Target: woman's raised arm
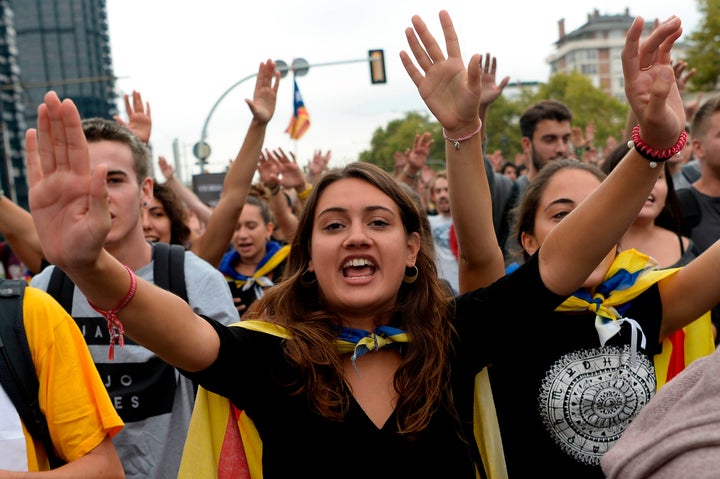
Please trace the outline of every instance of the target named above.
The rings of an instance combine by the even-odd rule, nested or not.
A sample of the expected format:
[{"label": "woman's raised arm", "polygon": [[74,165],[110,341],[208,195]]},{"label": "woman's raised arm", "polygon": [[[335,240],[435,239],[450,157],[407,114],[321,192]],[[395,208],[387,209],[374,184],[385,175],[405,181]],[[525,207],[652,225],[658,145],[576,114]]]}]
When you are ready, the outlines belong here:
[{"label": "woman's raised arm", "polygon": [[[569,294],[578,288],[602,259],[617,243],[640,211],[662,169],[656,167],[660,161],[666,160],[673,148],[683,142],[685,116],[681,98],[678,91],[670,56],[671,48],[682,32],[680,18],[672,17],[662,23],[644,40],[640,40],[643,29],[643,19],[637,17],[628,32],[622,55],[626,95],[639,121],[639,135],[637,143],[603,183],[548,235],[539,252],[540,270],[544,282],[549,289],[560,294]],[[638,151],[639,146],[650,152],[643,156]]]}]

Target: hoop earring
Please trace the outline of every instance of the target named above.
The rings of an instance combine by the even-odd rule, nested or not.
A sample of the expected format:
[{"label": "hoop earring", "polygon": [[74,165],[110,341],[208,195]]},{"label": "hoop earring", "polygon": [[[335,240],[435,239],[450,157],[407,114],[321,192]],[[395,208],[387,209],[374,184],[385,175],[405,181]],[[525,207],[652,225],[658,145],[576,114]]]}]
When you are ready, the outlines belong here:
[{"label": "hoop earring", "polygon": [[316,277],[315,273],[307,269],[301,274],[300,279],[300,283],[302,287],[308,289],[316,285],[317,281],[317,277]]},{"label": "hoop earring", "polygon": [[405,268],[405,273],[403,278],[403,282],[407,284],[411,284],[415,282],[419,275],[419,271],[416,265],[412,265]]}]

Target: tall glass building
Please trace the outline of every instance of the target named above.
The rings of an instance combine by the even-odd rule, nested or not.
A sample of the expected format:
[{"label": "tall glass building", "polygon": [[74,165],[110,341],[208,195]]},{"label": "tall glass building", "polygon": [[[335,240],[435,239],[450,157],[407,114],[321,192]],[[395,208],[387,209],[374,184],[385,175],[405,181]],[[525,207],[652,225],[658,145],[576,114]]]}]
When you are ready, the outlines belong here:
[{"label": "tall glass building", "polygon": [[27,208],[27,187],[23,141],[25,128],[36,125],[36,110],[47,90],[55,90],[61,98],[71,98],[78,107],[82,118],[99,117],[111,118],[117,113],[116,104],[115,80],[113,72],[105,0],[0,0],[0,97],[1,117],[0,132],[3,137],[2,164],[0,168],[3,190],[19,204]]}]

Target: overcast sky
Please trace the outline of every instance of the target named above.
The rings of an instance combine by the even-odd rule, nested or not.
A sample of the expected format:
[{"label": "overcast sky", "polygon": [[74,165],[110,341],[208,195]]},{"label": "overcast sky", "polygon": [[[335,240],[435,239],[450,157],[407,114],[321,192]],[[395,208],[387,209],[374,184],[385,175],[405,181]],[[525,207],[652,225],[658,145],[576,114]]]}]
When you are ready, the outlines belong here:
[{"label": "overcast sky", "polygon": [[[631,16],[641,16],[648,21],[676,14],[682,19],[685,33],[695,30],[699,17],[695,0],[576,0],[565,2],[526,0],[446,0],[442,2],[418,0],[275,0],[271,1],[185,0],[107,0],[112,56],[119,89],[126,94],[138,89],[151,104],[153,120],[152,142],[156,165],[158,154],[173,159],[173,140],[178,139],[182,178],[200,172],[191,150],[213,105],[226,90],[241,79],[255,73],[260,62],[269,58],[290,63],[297,57],[314,64],[365,59],[369,49],[384,49],[388,83],[372,86],[367,62],[312,67],[307,75],[297,79],[312,125],[300,141],[292,141],[284,131],[292,115],[292,75],[281,80],[276,111],[267,131],[266,146],[296,152],[299,163],[306,164],[316,149],[331,150],[335,165],[355,160],[361,151],[369,149],[372,132],[410,111],[428,112],[399,60],[399,52],[407,47],[404,31],[414,13],[422,16],[436,37],[441,38],[438,11],[446,8],[454,21],[466,62],[472,54],[490,52],[498,58],[498,76],[510,75],[512,81],[547,81],[550,69],[545,60],[553,51],[558,37],[558,21],[564,17],[566,33],[581,27],[595,8],[602,14],[621,14],[629,6]],[[207,127],[207,141],[212,149],[208,167],[211,172],[224,171],[228,161],[236,155],[252,116],[243,99],[253,96],[254,79],[249,79],[230,92],[216,108]]]}]

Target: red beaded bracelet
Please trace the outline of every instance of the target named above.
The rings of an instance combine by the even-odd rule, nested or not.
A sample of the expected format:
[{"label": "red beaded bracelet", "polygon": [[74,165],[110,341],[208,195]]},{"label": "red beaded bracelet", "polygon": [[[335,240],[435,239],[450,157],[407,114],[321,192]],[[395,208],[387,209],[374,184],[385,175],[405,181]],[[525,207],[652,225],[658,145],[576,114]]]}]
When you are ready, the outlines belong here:
[{"label": "red beaded bracelet", "polygon": [[136,294],[138,284],[136,276],[132,270],[125,265],[123,265],[130,276],[130,288],[117,307],[108,310],[104,310],[97,307],[88,300],[89,305],[106,319],[110,337],[110,341],[108,359],[114,360],[114,346],[117,341],[121,348],[124,346],[124,328],[117,315],[120,311],[130,303]]},{"label": "red beaded bracelet", "polygon": [[640,137],[640,125],[638,124],[633,128],[631,138],[632,138],[628,143],[628,147],[630,148],[634,147],[638,153],[650,162],[649,166],[652,168],[656,168],[659,162],[663,162],[682,151],[686,144],[687,140],[687,132],[683,131],[674,146],[661,150],[651,147],[644,142]]}]

